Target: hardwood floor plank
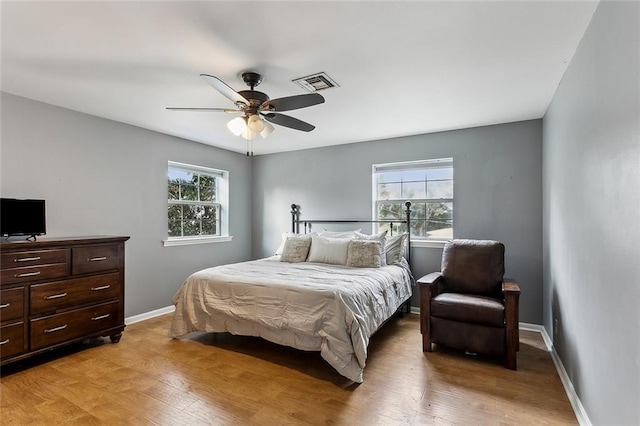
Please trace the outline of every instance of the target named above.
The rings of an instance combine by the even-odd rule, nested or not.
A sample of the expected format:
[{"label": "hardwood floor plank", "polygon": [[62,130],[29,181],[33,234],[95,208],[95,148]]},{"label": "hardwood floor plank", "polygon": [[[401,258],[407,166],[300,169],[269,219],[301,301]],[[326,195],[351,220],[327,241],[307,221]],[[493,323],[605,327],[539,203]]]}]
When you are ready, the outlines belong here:
[{"label": "hardwood floor plank", "polygon": [[22,425],[78,424],[87,425],[271,425],[458,425],[463,424],[514,425],[573,425],[577,422],[551,359],[539,334],[522,330],[517,372],[505,369],[499,360],[480,356],[470,357],[458,351],[437,347],[430,353],[422,353],[418,316],[412,315],[393,319],[373,336],[370,343],[364,383],[354,384],[337,373],[315,352],[306,352],[276,345],[258,338],[218,334],[196,333],[183,340],[169,339],[170,314],[128,326],[118,344],[99,339],[59,352],[3,367],[0,382],[0,423]]}]

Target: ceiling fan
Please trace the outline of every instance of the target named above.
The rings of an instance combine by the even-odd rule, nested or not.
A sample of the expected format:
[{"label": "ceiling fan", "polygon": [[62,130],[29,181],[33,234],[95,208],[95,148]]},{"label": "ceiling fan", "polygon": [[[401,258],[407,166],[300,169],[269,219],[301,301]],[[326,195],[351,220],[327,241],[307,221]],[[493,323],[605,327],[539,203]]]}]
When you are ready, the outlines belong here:
[{"label": "ceiling fan", "polygon": [[222,94],[234,102],[236,108],[215,108],[201,107],[191,108],[167,107],[166,110],[179,111],[210,111],[243,114],[233,119],[226,126],[237,136],[241,136],[248,141],[253,139],[255,134],[260,134],[264,139],[275,129],[270,123],[298,130],[308,132],[312,131],[315,126],[293,117],[279,113],[283,111],[290,111],[324,103],[324,98],[320,94],[314,93],[271,99],[264,93],[253,89],[263,81],[263,76],[254,72],[243,72],[241,76],[244,82],[249,86],[250,90],[236,91],[217,77],[207,74],[200,74],[207,82]]}]

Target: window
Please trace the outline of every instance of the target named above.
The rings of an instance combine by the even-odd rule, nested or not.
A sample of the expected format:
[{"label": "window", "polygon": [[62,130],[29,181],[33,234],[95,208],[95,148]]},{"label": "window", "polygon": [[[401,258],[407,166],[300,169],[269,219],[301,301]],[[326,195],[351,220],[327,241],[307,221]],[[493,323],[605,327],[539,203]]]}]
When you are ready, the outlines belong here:
[{"label": "window", "polygon": [[218,241],[222,240],[229,241],[228,234],[228,172],[220,170],[169,161],[167,174],[168,196],[168,238],[165,242],[165,245],[185,244]]},{"label": "window", "polygon": [[[453,238],[453,158],[448,158],[373,165],[373,176],[374,220],[398,219],[402,220],[406,218],[404,202],[411,201],[411,233],[412,241],[445,241]],[[393,233],[406,232],[406,224],[394,226]],[[390,229],[390,224],[379,224],[379,231]]]}]

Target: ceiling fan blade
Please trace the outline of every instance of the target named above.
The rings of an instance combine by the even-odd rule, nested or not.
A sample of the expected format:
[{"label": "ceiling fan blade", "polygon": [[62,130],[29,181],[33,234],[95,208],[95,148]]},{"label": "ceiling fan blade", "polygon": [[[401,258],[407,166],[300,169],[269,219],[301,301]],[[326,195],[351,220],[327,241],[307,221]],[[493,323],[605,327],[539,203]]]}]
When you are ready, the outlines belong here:
[{"label": "ceiling fan blade", "polygon": [[271,109],[275,111],[288,111],[307,107],[319,104],[324,103],[325,99],[319,94],[314,93],[308,94],[298,95],[274,99],[266,102],[266,109]]},{"label": "ceiling fan blade", "polygon": [[308,132],[312,131],[316,127],[293,117],[282,114],[268,113],[263,113],[264,118],[268,121],[272,123],[297,130]]},{"label": "ceiling fan blade", "polygon": [[212,86],[222,94],[231,100],[235,103],[241,102],[248,105],[249,101],[217,77],[211,75],[205,74],[199,74],[203,78]]},{"label": "ceiling fan blade", "polygon": [[198,107],[167,107],[166,110],[177,111],[188,111],[211,112],[211,111],[216,112],[237,113],[241,113],[244,111],[240,110],[221,108]]}]

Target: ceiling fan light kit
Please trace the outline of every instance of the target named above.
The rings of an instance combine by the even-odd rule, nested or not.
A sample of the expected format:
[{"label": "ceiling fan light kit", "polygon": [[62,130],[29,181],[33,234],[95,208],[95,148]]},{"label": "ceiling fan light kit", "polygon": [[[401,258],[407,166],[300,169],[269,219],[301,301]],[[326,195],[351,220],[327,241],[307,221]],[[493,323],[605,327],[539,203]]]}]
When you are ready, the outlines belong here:
[{"label": "ceiling fan light kit", "polygon": [[255,114],[250,116],[247,122],[247,126],[252,132],[256,133],[260,133],[265,128],[265,124],[264,123],[257,114]]},{"label": "ceiling fan light kit", "polygon": [[[252,129],[251,118],[247,119],[246,117],[237,117],[229,121],[227,124],[228,129],[236,136],[242,136],[244,139],[249,140],[254,139],[255,135],[259,134],[264,140],[273,132],[274,128],[270,123],[262,121],[258,116],[251,116],[255,117]],[[255,124],[257,121],[258,125]]]},{"label": "ceiling fan light kit", "polygon": [[236,136],[240,136],[247,128],[246,122],[246,118],[244,117],[236,117],[228,122],[227,125],[228,129]]},{"label": "ceiling fan light kit", "polygon": [[293,117],[279,113],[283,111],[290,111],[324,103],[324,98],[316,93],[297,95],[274,99],[270,99],[268,95],[262,92],[253,89],[263,81],[263,76],[254,72],[245,72],[241,74],[242,80],[251,88],[248,90],[236,91],[217,77],[201,73],[201,77],[222,94],[233,102],[237,109],[200,107],[194,108],[184,108],[168,107],[167,110],[180,111],[208,111],[232,113],[242,113],[242,117],[237,117],[227,122],[227,127],[234,135],[242,137],[248,141],[252,141],[257,134],[265,138],[273,132],[274,128],[271,123],[296,130],[308,132],[313,130],[315,126]]}]

